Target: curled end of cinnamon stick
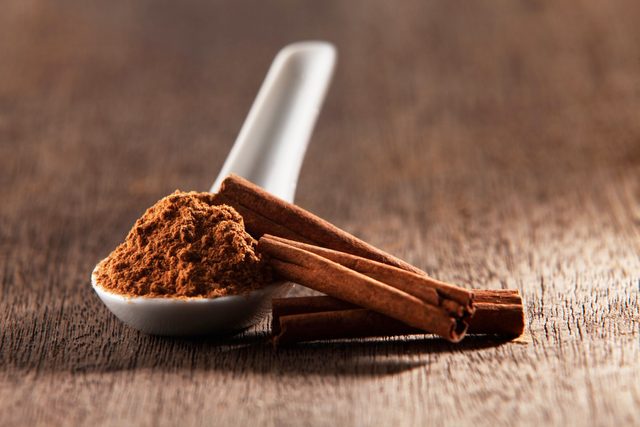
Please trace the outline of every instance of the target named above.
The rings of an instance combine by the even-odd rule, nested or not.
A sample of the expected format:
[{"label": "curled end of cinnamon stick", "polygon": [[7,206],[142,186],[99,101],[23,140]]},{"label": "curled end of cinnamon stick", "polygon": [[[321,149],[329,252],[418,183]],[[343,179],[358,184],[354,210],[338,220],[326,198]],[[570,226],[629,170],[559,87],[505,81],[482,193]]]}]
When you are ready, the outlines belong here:
[{"label": "curled end of cinnamon stick", "polygon": [[468,324],[466,321],[459,319],[454,319],[452,323],[453,323],[450,331],[448,339],[450,342],[457,343],[463,339],[466,334],[468,328]]},{"label": "curled end of cinnamon stick", "polygon": [[462,305],[456,301],[446,299],[441,296],[440,297],[439,305],[447,312],[459,318],[469,318],[473,315],[475,311],[475,307],[473,303],[473,297],[472,295],[466,305]]}]

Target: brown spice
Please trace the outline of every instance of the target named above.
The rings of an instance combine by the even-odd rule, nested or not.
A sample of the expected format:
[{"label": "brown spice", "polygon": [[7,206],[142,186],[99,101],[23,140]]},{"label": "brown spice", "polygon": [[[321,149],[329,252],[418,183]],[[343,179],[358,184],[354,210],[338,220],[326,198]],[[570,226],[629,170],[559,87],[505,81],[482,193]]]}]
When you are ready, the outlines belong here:
[{"label": "brown spice", "polygon": [[[350,259],[339,252],[335,258],[352,266],[359,265],[358,271],[319,255],[315,249],[306,250],[313,247],[288,240],[264,234],[259,240],[258,248],[271,257],[270,263],[276,273],[282,277],[333,297],[385,315],[422,330],[437,334],[453,342],[457,342],[462,339],[467,328],[466,317],[472,314],[472,305],[473,295],[467,291],[469,313],[465,313],[466,309],[450,310],[451,305],[444,303],[433,287],[434,283],[425,276],[406,277],[402,278],[414,287],[429,287],[433,292],[433,296],[421,292],[418,297],[415,291],[409,294],[400,274],[407,272],[388,265],[375,262],[364,258]],[[453,304],[458,306],[457,301],[449,300]],[[451,284],[445,286],[455,289]],[[391,281],[385,280],[391,277]]]},{"label": "brown spice", "polygon": [[[326,296],[310,296],[306,297],[280,298],[272,301],[273,312],[272,321],[273,342],[275,346],[308,341],[394,336],[420,334],[425,332],[376,312],[358,307],[343,301]],[[474,294],[474,315],[468,319],[469,326],[468,333],[475,334],[495,335],[507,338],[512,338],[523,335],[525,324],[522,298],[517,290],[483,290],[475,289]]]},{"label": "brown spice", "polygon": [[243,219],[232,206],[216,205],[213,194],[176,191],[149,208],[142,217],[138,219],[124,241],[100,264],[97,272],[100,285],[110,291],[130,296],[171,297],[215,297],[248,292],[271,282],[270,270],[262,256],[256,252],[257,242],[245,231]]},{"label": "brown spice", "polygon": [[265,234],[273,235],[300,242],[309,243],[326,248],[343,252],[391,265],[420,274],[427,274],[418,268],[383,251],[359,239],[325,220],[298,206],[278,198],[255,184],[237,175],[231,174],[222,182],[220,190],[215,196],[219,204],[226,204],[234,207],[242,216],[245,222],[247,230],[256,239]]},{"label": "brown spice", "polygon": [[[403,334],[411,326],[440,335],[452,341],[461,340],[467,323],[476,324],[475,333],[519,335],[524,330],[523,302],[502,303],[501,296],[482,304],[482,311],[474,310],[473,299],[483,292],[478,290],[469,291],[431,279],[421,270],[363,241],[305,210],[278,198],[243,178],[233,175],[224,180],[216,197],[217,201],[234,207],[243,216],[248,232],[260,241],[258,248],[268,254],[274,271],[286,279],[294,281],[361,308],[345,310],[328,310],[328,314],[302,313],[303,318],[289,316],[280,322],[284,325],[300,327],[301,333],[295,332],[293,340],[320,339],[346,331],[350,334],[370,334],[371,316],[381,320],[385,328],[391,317]],[[377,333],[386,334],[389,330],[382,327]],[[406,271],[402,274],[393,266]],[[388,265],[391,269],[385,268],[380,263]],[[472,317],[475,311],[478,318]]]}]

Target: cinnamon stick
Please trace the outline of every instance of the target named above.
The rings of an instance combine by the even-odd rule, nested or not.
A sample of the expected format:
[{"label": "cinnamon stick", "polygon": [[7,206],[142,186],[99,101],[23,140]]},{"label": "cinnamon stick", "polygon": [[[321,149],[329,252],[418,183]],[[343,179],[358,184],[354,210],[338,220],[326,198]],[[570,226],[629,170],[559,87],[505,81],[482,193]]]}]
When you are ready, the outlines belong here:
[{"label": "cinnamon stick", "polygon": [[[477,305],[475,318],[472,322],[474,332],[520,334],[524,327],[522,303],[519,295],[505,292],[497,295],[476,290],[471,297],[469,291],[439,282],[428,277],[425,272],[363,241],[309,212],[274,196],[248,181],[233,174],[223,181],[220,191],[216,196],[218,203],[231,205],[243,216],[247,230],[256,238],[269,234],[295,241],[287,247],[290,256],[292,247],[305,253],[301,266],[300,259],[286,260],[274,259],[273,264],[277,271],[290,279],[305,285],[354,303],[357,308],[326,312],[333,313],[346,312],[339,315],[338,320],[353,316],[350,325],[355,329],[360,325],[376,326],[389,321],[387,305],[393,306],[391,317],[414,326],[419,323],[418,328],[440,334],[454,341],[461,339],[465,331],[465,323]],[[384,300],[372,303],[380,293],[375,286],[367,290],[363,285],[382,285],[395,290],[391,303],[387,304]],[[344,292],[347,286],[334,286],[336,276],[347,279],[345,283],[357,282],[355,294],[346,299]],[[413,300],[410,314],[400,314],[406,308],[399,302],[408,297],[413,298],[428,307],[423,314]],[[423,276],[420,282],[414,276],[399,275],[398,271],[380,269],[380,263]],[[329,331],[327,324],[309,322],[311,318],[306,318],[308,325]],[[396,322],[400,332],[410,326]],[[367,307],[376,312],[384,307],[383,315],[368,312]],[[277,243],[277,239],[271,239],[272,246]],[[313,268],[309,269],[305,262],[310,262]],[[361,259],[368,259],[374,263],[366,263]],[[402,319],[412,317],[411,323]],[[434,296],[433,289],[438,299],[437,305]],[[371,315],[376,322],[371,324]],[[347,333],[349,326],[342,329]],[[361,304],[363,297],[367,304]]]},{"label": "cinnamon stick", "polygon": [[267,192],[258,186],[243,178],[232,174],[222,182],[220,190],[215,196],[218,203],[232,206],[240,213],[244,220],[247,231],[257,239],[266,234],[274,235],[297,241],[308,243],[359,256],[421,274],[425,274],[422,270],[371,245],[361,240],[321,218],[293,204],[287,202]]},{"label": "cinnamon stick", "polygon": [[[410,327],[403,323],[388,317],[327,296],[314,296],[312,297],[282,298],[273,300],[273,316],[272,321],[273,341],[275,345],[284,345],[298,342],[335,339],[377,337],[420,334],[425,331]],[[524,315],[522,301],[518,291],[492,290],[473,290],[480,297],[476,297],[474,316],[467,320],[469,324],[468,333],[477,334],[497,335],[507,337],[517,337],[524,332]]]},{"label": "cinnamon stick", "polygon": [[463,338],[467,325],[463,318],[452,315],[444,308],[424,301],[415,296],[372,278],[314,253],[287,243],[281,239],[277,240],[266,235],[260,238],[258,245],[259,250],[271,257],[270,264],[280,276],[336,298],[385,315],[415,328],[437,334],[453,342],[458,342]]},{"label": "cinnamon stick", "polygon": [[445,283],[432,278],[424,274],[418,274],[362,257],[309,244],[294,241],[270,235],[264,235],[263,237],[290,245],[316,254],[396,288],[415,296],[430,304],[443,306],[449,311],[459,316],[467,316],[473,313],[473,293],[466,289]]}]

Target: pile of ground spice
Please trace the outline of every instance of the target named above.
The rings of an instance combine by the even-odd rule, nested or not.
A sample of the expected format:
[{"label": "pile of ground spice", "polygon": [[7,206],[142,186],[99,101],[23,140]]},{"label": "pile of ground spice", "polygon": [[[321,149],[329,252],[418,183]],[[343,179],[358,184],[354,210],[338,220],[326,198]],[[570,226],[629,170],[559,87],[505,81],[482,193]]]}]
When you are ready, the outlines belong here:
[{"label": "pile of ground spice", "polygon": [[257,243],[245,230],[242,217],[230,206],[214,204],[214,194],[176,191],[151,207],[138,219],[126,238],[99,266],[97,273],[100,285],[110,291],[130,296],[173,297],[214,297],[245,293],[271,283],[271,274],[265,260],[256,250]]}]

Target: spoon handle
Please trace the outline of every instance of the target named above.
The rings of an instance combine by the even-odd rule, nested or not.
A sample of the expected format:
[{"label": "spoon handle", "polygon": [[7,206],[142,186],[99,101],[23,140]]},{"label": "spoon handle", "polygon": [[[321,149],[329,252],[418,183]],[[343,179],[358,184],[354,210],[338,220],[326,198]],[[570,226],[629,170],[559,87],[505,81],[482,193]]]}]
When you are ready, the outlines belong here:
[{"label": "spoon handle", "polygon": [[279,52],[273,62],[236,140],[211,190],[216,193],[223,179],[231,173],[242,176],[281,198],[293,202],[299,172],[309,140],[331,79],[336,58],[336,50],[330,43],[319,41],[306,41],[288,45]]}]

